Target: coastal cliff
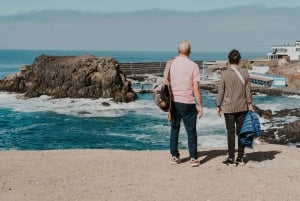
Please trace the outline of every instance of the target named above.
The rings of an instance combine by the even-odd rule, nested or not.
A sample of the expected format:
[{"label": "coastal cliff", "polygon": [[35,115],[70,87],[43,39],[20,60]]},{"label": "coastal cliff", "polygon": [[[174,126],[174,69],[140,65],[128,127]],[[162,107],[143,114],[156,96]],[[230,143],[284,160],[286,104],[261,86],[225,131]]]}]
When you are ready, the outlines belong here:
[{"label": "coastal cliff", "polygon": [[126,76],[120,69],[118,62],[112,58],[109,57],[101,58],[90,55],[76,56],[51,56],[41,55],[35,59],[32,65],[22,67],[19,73],[7,76],[2,80],[0,80],[0,91],[25,93],[25,96],[30,98],[42,95],[48,95],[55,98],[63,98],[67,97],[74,98],[113,98],[114,101],[119,102],[127,102],[134,101],[137,97],[136,93],[132,90],[130,82],[126,80]]}]

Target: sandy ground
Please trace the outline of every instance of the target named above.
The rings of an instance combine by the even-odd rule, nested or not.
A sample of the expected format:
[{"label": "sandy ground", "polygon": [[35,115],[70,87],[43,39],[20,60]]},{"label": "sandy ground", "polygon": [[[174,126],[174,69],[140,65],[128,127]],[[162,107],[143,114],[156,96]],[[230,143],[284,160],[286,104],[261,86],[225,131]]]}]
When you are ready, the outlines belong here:
[{"label": "sandy ground", "polygon": [[293,201],[300,200],[300,149],[285,146],[265,144],[255,145],[254,150],[246,149],[246,166],[228,167],[221,163],[226,156],[225,148],[217,149],[199,149],[201,165],[195,168],[190,167],[187,151],[181,150],[184,163],[177,165],[170,165],[168,151],[125,151],[103,150],[69,150],[47,151],[0,151],[0,201],[121,201],[236,201]]}]

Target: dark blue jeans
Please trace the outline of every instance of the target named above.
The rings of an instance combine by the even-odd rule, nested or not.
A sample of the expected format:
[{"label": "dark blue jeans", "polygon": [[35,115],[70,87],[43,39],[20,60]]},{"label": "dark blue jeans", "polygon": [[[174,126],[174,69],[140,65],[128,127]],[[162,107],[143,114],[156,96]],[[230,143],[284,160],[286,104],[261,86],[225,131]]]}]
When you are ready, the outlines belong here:
[{"label": "dark blue jeans", "polygon": [[172,102],[172,106],[171,115],[172,118],[171,123],[170,147],[170,152],[172,156],[179,157],[178,144],[178,140],[180,128],[181,119],[182,119],[187,133],[188,139],[188,146],[190,157],[190,158],[194,158],[196,159],[198,158],[197,149],[197,135],[196,130],[197,114],[196,105],[194,104],[189,104],[174,102]]},{"label": "dark blue jeans", "polygon": [[245,146],[240,142],[240,137],[239,135],[243,120],[247,112],[248,111],[242,111],[244,112],[230,113],[226,113],[224,114],[227,131],[228,152],[229,158],[234,158],[235,156],[235,135],[239,136],[238,137],[238,157],[243,157],[244,153]]}]

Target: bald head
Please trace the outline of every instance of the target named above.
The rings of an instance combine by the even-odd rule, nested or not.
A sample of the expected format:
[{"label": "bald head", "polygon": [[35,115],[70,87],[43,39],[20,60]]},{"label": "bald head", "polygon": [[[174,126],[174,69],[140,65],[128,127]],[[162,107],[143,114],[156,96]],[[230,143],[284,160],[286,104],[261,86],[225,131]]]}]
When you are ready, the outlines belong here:
[{"label": "bald head", "polygon": [[191,51],[191,47],[189,42],[185,40],[183,41],[181,41],[178,45],[178,53],[181,54],[185,54],[183,55],[189,56]]}]

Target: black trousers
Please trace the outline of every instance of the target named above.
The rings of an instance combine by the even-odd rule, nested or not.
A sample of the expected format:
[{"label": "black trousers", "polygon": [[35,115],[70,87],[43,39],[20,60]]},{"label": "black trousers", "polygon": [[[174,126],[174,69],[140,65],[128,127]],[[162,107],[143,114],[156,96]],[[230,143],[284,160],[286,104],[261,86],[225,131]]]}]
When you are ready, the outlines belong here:
[{"label": "black trousers", "polygon": [[244,112],[230,113],[224,113],[227,132],[228,152],[228,157],[234,159],[235,155],[235,135],[239,136],[238,137],[238,157],[243,157],[244,155],[245,146],[240,142],[240,138],[239,135],[243,121],[244,118],[247,112],[248,111],[242,111]]}]

